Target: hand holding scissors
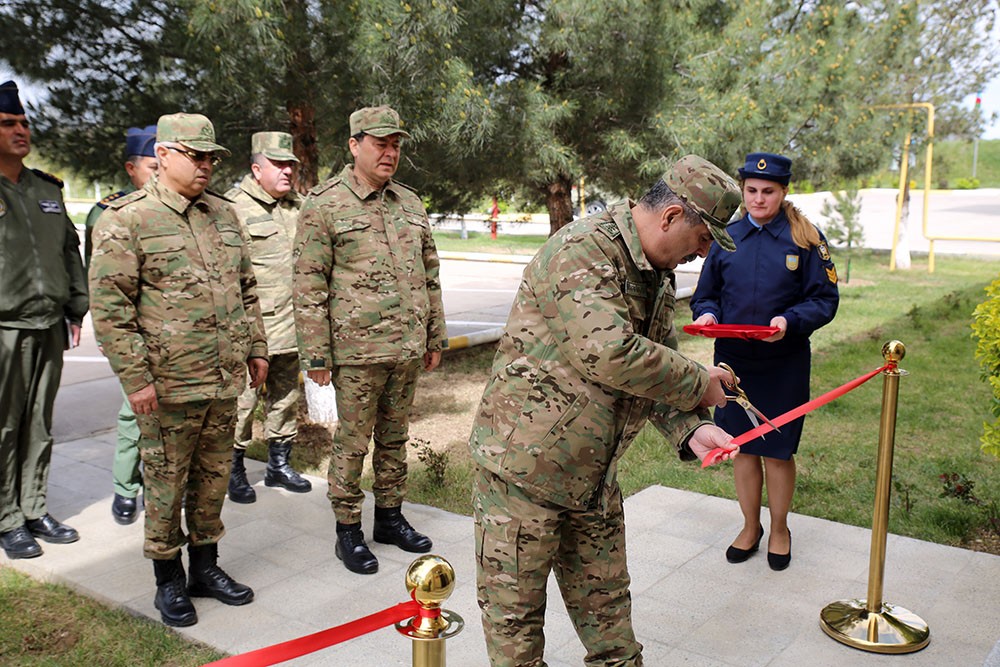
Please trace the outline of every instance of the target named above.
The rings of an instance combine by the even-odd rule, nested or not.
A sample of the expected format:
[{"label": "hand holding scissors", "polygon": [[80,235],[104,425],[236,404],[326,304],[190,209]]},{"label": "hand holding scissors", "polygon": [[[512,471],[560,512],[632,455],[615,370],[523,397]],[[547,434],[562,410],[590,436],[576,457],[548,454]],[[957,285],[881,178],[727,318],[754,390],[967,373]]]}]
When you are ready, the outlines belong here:
[{"label": "hand holding scissors", "polygon": [[732,377],[732,383],[725,383],[729,388],[735,392],[734,396],[726,395],[727,400],[734,401],[743,408],[752,424],[756,427],[760,425],[758,418],[768,424],[775,432],[780,432],[780,429],[776,426],[762,413],[752,404],[746,394],[739,386],[738,378],[735,372],[728,364],[719,362],[718,367],[728,371]]}]

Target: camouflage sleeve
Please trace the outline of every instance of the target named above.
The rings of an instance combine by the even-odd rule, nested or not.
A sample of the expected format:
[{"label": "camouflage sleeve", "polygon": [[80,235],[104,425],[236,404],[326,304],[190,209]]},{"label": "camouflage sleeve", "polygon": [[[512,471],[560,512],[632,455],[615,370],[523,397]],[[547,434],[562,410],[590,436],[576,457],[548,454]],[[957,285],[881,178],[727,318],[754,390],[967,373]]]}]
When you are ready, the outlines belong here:
[{"label": "camouflage sleeve", "polygon": [[422,241],[422,251],[423,261],[426,278],[426,286],[430,307],[430,312],[427,327],[427,350],[432,352],[442,350],[446,339],[446,326],[439,275],[440,263],[429,224],[424,231],[424,237]]},{"label": "camouflage sleeve", "polygon": [[[256,291],[257,281],[253,270],[250,249],[251,240],[245,226],[237,218],[237,225],[243,240],[241,251],[240,281],[244,307],[246,314],[250,321],[250,337],[251,343],[248,358],[258,357],[267,359],[268,351],[266,337],[258,296]],[[238,218],[234,210],[232,212],[233,217]]]},{"label": "camouflage sleeve", "polygon": [[710,413],[707,409],[699,409],[693,412],[686,412],[665,403],[655,403],[650,413],[649,421],[663,436],[670,443],[674,445],[680,458],[685,461],[696,460],[696,456],[687,445],[688,441],[695,430],[703,424],[713,424]]},{"label": "camouflage sleeve", "polygon": [[130,215],[127,211],[110,210],[99,219],[94,229],[94,249],[89,270],[90,293],[93,305],[92,314],[96,337],[126,393],[131,394],[154,382],[149,368],[147,347],[138,326],[137,302],[139,279],[138,244],[134,231],[127,221]]},{"label": "camouflage sleeve", "polygon": [[296,335],[302,369],[331,369],[333,355],[329,314],[329,287],[333,261],[333,240],[323,214],[322,208],[313,197],[308,197],[298,218],[294,253],[293,296]]},{"label": "camouflage sleeve", "polygon": [[706,369],[678,352],[635,331],[629,316],[629,307],[621,288],[621,279],[614,264],[597,241],[598,235],[588,234],[572,238],[553,250],[552,254],[532,263],[529,281],[533,286],[542,315],[560,350],[574,368],[584,376],[602,384],[631,394],[670,404],[682,410],[693,410],[707,389],[709,377]]},{"label": "camouflage sleeve", "polygon": [[67,215],[65,216],[66,224],[65,244],[63,253],[66,272],[69,277],[69,300],[64,307],[64,316],[70,321],[79,325],[88,311],[89,305],[87,278],[79,248],[79,237],[75,226]]}]

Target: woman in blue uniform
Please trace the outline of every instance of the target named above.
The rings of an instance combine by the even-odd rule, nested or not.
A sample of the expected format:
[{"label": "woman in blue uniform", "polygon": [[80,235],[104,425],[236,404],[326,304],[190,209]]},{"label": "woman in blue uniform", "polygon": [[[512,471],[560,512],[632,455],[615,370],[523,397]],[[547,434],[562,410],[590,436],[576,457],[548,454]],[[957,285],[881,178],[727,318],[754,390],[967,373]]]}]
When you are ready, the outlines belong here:
[{"label": "woman in blue uniform", "polygon": [[[833,319],[839,303],[837,276],[824,235],[786,197],[791,176],[791,161],[785,156],[767,153],[750,153],[740,171],[744,201],[742,218],[727,228],[737,247],[734,253],[723,252],[714,245],[705,260],[691,304],[695,324],[746,324],[774,326],[780,331],[761,341],[719,337],[715,343],[715,363],[726,362],[734,369],[751,402],[771,419],[810,400],[810,334]],[[796,471],[793,457],[799,445],[804,418],[800,418],[744,445],[734,461],[735,488],[744,520],[743,529],[726,552],[729,563],[743,562],[757,551],[764,532],[760,518],[763,486],[766,480],[770,518],[767,561],[773,570],[784,570],[791,561],[791,535],[786,522],[794,490]],[[733,402],[714,412],[718,426],[735,435],[754,427],[742,408]]]}]

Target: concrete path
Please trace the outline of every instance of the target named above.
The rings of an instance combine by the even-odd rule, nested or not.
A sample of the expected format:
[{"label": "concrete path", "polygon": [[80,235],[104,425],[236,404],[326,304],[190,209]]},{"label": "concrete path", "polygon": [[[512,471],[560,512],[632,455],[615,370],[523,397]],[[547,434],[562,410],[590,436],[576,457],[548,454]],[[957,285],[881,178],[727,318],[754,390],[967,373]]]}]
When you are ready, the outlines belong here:
[{"label": "concrete path", "polygon": [[[870,531],[799,515],[789,519],[795,536],[792,566],[782,573],[771,572],[762,553],[739,565],[726,564],[723,552],[739,528],[739,511],[734,501],[654,486],[625,501],[635,625],[648,666],[744,667],[751,665],[838,667],[846,665],[982,666],[997,640],[1000,615],[1000,557],[890,535],[883,599],[917,613],[930,625],[931,645],[909,656],[878,655],[849,648],[827,637],[818,626],[819,613],[829,602],[866,596]],[[350,574],[334,556],[334,519],[325,496],[325,480],[313,478],[314,491],[300,496],[263,486],[263,463],[249,462],[250,478],[259,496],[255,505],[226,504],[223,516],[228,531],[220,544],[220,562],[235,578],[255,588],[255,602],[243,607],[228,607],[213,600],[196,599],[200,623],[177,632],[230,653],[244,652],[326,629],[405,601],[404,574],[413,557],[391,546],[372,544],[381,565],[376,576]],[[119,527],[110,516],[113,431],[56,445],[50,479],[50,512],[80,530],[82,540],[72,545],[42,545],[46,553],[37,559],[2,562],[40,579],[65,583],[85,594],[140,615],[159,619],[152,603],[155,588],[151,563],[142,557],[142,522]],[[448,642],[448,663],[454,667],[487,666],[475,595],[472,519],[429,507],[408,505],[404,508],[412,523],[435,540],[434,552],[449,560],[456,570],[456,590],[444,606],[465,618],[466,630]],[[409,640],[389,628],[284,664],[382,667],[411,664]],[[580,666],[584,657],[553,583],[547,617],[547,660],[550,667]],[[370,532],[372,503],[368,497],[363,524]]]}]

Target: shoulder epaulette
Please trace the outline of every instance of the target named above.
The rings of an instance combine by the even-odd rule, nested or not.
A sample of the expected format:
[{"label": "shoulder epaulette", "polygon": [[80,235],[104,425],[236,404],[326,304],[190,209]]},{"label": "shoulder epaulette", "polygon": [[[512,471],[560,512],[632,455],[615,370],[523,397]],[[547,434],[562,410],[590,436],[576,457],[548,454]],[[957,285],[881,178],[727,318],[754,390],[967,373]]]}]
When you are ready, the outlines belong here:
[{"label": "shoulder epaulette", "polygon": [[41,178],[54,184],[60,188],[63,188],[64,184],[62,180],[55,176],[46,172],[36,169],[32,168],[31,171],[36,175]]},{"label": "shoulder epaulette", "polygon": [[144,189],[140,189],[117,198],[107,204],[106,208],[116,209],[114,210],[120,209],[129,204],[145,197],[147,193]]},{"label": "shoulder epaulette", "polygon": [[416,190],[410,186],[404,183],[397,181],[393,180],[392,182],[394,186],[398,186],[405,190],[406,190],[416,195]]},{"label": "shoulder epaulette", "polygon": [[318,195],[336,185],[340,184],[343,180],[339,175],[315,186],[307,192],[311,195]]},{"label": "shoulder epaulette", "polygon": [[105,197],[96,204],[99,208],[104,209],[108,207],[110,203],[122,197],[127,193],[124,191],[119,191]]}]

